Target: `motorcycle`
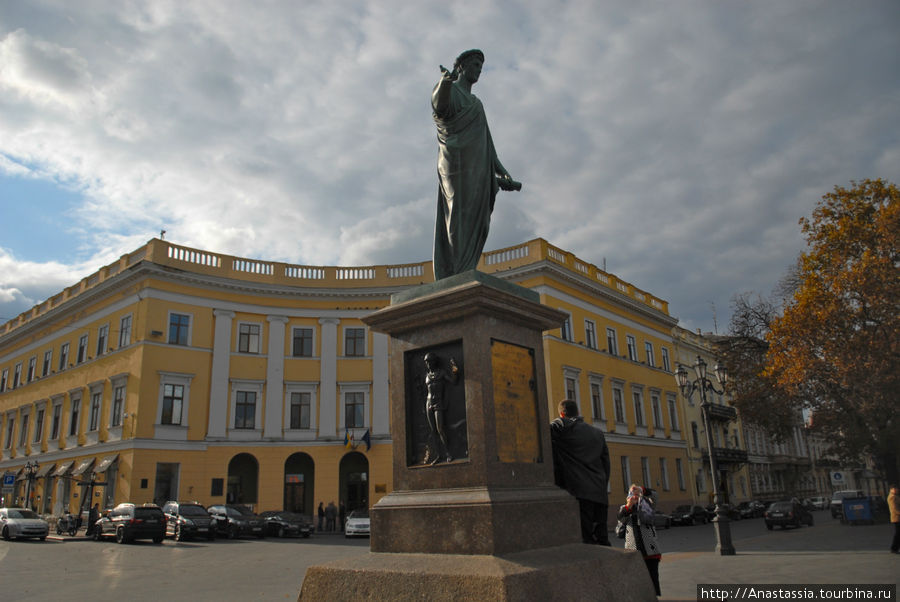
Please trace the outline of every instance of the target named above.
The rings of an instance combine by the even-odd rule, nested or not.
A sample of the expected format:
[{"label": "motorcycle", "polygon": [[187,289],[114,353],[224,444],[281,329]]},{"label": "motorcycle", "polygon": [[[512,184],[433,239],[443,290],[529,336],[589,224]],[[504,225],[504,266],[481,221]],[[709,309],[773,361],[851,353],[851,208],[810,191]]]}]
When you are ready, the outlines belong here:
[{"label": "motorcycle", "polygon": [[75,536],[79,526],[79,522],[78,518],[72,515],[67,510],[64,515],[59,517],[57,521],[56,530],[57,535],[62,535],[64,532],[71,536]]}]

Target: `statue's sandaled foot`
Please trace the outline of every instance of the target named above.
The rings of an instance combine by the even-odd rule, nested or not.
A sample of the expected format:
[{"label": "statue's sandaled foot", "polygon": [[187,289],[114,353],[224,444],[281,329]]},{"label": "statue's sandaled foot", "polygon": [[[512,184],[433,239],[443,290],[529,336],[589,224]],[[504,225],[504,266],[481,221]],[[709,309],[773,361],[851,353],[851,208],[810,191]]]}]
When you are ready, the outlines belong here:
[{"label": "statue's sandaled foot", "polygon": [[446,457],[446,462],[449,463],[453,461],[453,457],[452,456],[448,454]]}]

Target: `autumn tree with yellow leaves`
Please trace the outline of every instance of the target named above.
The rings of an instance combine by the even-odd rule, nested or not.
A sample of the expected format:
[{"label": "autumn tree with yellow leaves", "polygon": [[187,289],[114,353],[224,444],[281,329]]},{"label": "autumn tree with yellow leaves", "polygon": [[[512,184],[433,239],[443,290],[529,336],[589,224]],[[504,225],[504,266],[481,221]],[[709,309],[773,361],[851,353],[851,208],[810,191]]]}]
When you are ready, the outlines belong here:
[{"label": "autumn tree with yellow leaves", "polygon": [[764,340],[768,343],[762,375],[766,382],[779,391],[779,397],[811,410],[815,429],[826,435],[833,449],[845,457],[873,456],[890,481],[896,483],[900,474],[900,287],[900,191],[896,185],[879,179],[856,182],[849,188],[838,187],[824,196],[810,217],[799,220],[808,245],[791,276],[793,293],[786,301],[781,315],[773,318]]}]

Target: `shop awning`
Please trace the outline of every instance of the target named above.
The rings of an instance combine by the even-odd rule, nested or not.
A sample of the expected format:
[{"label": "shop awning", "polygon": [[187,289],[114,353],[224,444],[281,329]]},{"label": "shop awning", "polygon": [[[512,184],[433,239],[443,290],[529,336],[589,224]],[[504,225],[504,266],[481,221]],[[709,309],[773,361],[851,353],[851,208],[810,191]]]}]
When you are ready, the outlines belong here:
[{"label": "shop awning", "polygon": [[106,456],[98,465],[94,470],[94,473],[102,473],[106,471],[118,458],[118,454],[111,454],[113,455]]},{"label": "shop awning", "polygon": [[59,465],[56,470],[53,474],[54,477],[59,477],[65,475],[74,463],[74,461],[69,461]]},{"label": "shop awning", "polygon": [[54,463],[48,463],[41,468],[36,474],[36,478],[41,478],[45,477],[52,471],[55,465]]},{"label": "shop awning", "polygon": [[80,462],[77,467],[72,473],[72,476],[79,476],[86,472],[93,464],[96,458],[90,458]]}]

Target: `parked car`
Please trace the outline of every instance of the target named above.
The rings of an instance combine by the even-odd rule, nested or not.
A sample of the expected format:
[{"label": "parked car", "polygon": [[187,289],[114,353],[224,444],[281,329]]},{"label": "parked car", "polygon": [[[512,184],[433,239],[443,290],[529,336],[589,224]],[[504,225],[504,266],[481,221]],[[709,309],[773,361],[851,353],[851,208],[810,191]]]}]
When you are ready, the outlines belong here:
[{"label": "parked car", "polygon": [[823,510],[829,508],[829,498],[820,496],[810,498],[810,503],[815,510]]},{"label": "parked car", "polygon": [[698,505],[682,505],[675,508],[671,515],[671,523],[674,525],[692,525],[696,523],[704,524],[708,521],[707,514],[704,508]]},{"label": "parked car", "polygon": [[671,515],[661,511],[654,511],[653,518],[653,523],[654,527],[659,528],[664,528],[669,529],[672,525],[672,519]]},{"label": "parked car", "polygon": [[368,509],[358,509],[351,512],[346,519],[345,528],[345,537],[362,536],[370,536],[370,521]]},{"label": "parked car", "polygon": [[263,519],[246,506],[234,504],[227,504],[223,505],[214,505],[207,508],[210,515],[215,519],[217,529],[216,533],[230,539],[246,535],[251,535],[261,538],[265,537],[266,524]]},{"label": "parked car", "polygon": [[49,533],[49,524],[33,511],[25,508],[7,507],[0,509],[0,533],[5,541],[14,538],[38,538],[43,541]]},{"label": "parked car", "polygon": [[832,518],[838,518],[843,519],[843,500],[848,499],[857,499],[865,497],[864,493],[860,490],[844,490],[842,491],[837,491],[832,494],[832,498],[830,502],[830,511]]},{"label": "parked car", "polygon": [[780,501],[772,504],[767,510],[765,514],[765,522],[767,529],[772,530],[776,525],[780,526],[784,529],[788,526],[794,526],[798,528],[803,524],[813,527],[813,516],[802,504],[796,501]]},{"label": "parked car", "polygon": [[277,537],[300,536],[308,538],[312,532],[313,528],[312,522],[310,517],[302,514],[290,512],[278,511],[264,511],[259,516],[265,521],[268,535],[272,535]]},{"label": "parked car", "polygon": [[197,502],[184,502],[170,501],[163,505],[163,511],[166,516],[166,536],[171,536],[177,541],[182,541],[189,538],[201,537],[211,540],[215,538],[216,530],[215,521],[204,507]]},{"label": "parked car", "polygon": [[132,503],[122,503],[105,513],[95,524],[93,535],[94,539],[99,541],[106,537],[114,537],[116,542],[121,544],[132,542],[137,539],[150,539],[155,543],[162,543],[166,533],[166,518],[160,507],[154,504],[136,505]]},{"label": "parked car", "polygon": [[[724,514],[728,519],[732,521],[736,521],[741,520],[742,516],[740,512],[736,507],[732,505],[724,502],[721,506]],[[710,506],[712,507],[708,507],[708,515],[711,514],[712,518],[716,518],[715,505]]]},{"label": "parked car", "polygon": [[763,516],[766,508],[765,504],[756,500],[745,501],[738,504],[737,509],[740,513],[742,518],[757,518]]}]

